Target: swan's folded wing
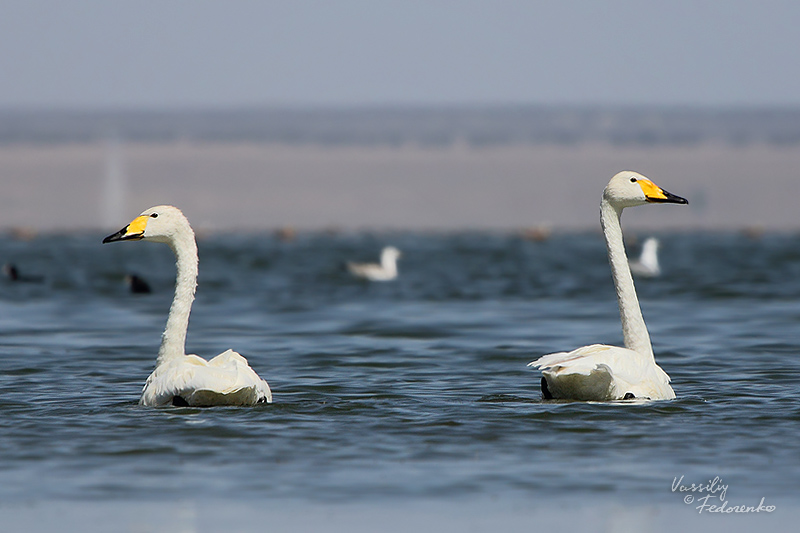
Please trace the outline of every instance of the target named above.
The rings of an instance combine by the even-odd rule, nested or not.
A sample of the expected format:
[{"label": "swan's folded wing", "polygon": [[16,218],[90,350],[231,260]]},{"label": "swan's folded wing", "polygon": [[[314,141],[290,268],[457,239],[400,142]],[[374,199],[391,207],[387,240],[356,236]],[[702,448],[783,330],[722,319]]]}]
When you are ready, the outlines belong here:
[{"label": "swan's folded wing", "polygon": [[581,400],[596,400],[600,401],[613,399],[614,389],[614,371],[609,363],[613,356],[615,347],[597,344],[579,348],[570,352],[561,352],[545,355],[528,365],[540,369],[546,379],[549,392],[555,398],[567,398]]},{"label": "swan's folded wing", "polygon": [[[600,371],[610,373],[615,380],[630,384],[635,384],[652,378],[651,374],[654,368],[660,370],[647,359],[626,348],[600,344],[595,344],[576,349],[571,352],[562,352],[545,355],[528,365],[556,375],[570,373],[577,373],[587,375]],[[668,377],[661,371],[664,376],[668,381]]]},{"label": "swan's folded wing", "polygon": [[229,390],[236,390],[247,387],[260,389],[264,389],[268,398],[267,402],[271,402],[271,393],[266,381],[261,378],[249,365],[246,359],[238,353],[230,349],[215,357],[208,362],[209,370],[219,368],[225,372],[225,379],[229,380]]},{"label": "swan's folded wing", "polygon": [[531,362],[528,366],[542,370],[549,370],[555,373],[563,371],[567,371],[571,373],[579,373],[587,375],[595,371],[600,364],[608,366],[608,359],[613,357],[613,352],[617,347],[599,344],[585,346],[569,352],[560,352],[544,355],[535,361]]},{"label": "swan's folded wing", "polygon": [[268,384],[249,367],[245,358],[229,349],[208,362],[197,356],[191,355],[162,365],[153,372],[145,385],[140,403],[159,406],[172,404],[174,397],[181,397],[187,404],[195,406],[224,405],[250,405],[261,402],[271,403],[272,397]]},{"label": "swan's folded wing", "polygon": [[548,381],[551,393],[558,397],[568,397],[578,399],[607,399],[622,398],[628,392],[639,398],[668,399],[676,397],[669,384],[669,376],[651,360],[623,347],[596,344],[579,348],[571,352],[562,352],[545,355],[528,365],[540,369]]}]

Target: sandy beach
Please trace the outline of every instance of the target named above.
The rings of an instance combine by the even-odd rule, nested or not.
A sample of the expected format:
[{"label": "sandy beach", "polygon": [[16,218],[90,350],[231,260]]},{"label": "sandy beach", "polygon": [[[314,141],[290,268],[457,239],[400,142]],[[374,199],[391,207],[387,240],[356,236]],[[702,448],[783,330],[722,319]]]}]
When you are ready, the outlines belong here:
[{"label": "sandy beach", "polygon": [[170,142],[114,144],[11,144],[0,147],[0,179],[4,185],[0,203],[0,227],[48,231],[110,228],[123,224],[150,205],[169,203],[181,207],[199,230],[264,230],[290,226],[299,229],[518,229],[544,225],[558,231],[597,228],[597,208],[601,191],[612,174],[623,169],[639,170],[669,191],[690,199],[689,208],[667,207],[628,211],[625,222],[631,230],[761,228],[767,230],[796,230],[800,225],[795,199],[800,195],[800,148],[754,144],[743,147],[705,143],[695,146],[615,146],[607,144],[552,145],[525,145],[478,148],[459,144],[435,148],[413,146],[387,147]]}]

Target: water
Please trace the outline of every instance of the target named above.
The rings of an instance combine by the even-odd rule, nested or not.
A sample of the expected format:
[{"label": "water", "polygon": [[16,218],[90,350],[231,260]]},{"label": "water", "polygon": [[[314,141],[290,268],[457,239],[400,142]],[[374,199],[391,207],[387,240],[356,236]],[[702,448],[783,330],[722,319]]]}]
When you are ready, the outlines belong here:
[{"label": "water", "polygon": [[[558,234],[543,242],[526,241],[512,234],[306,234],[286,243],[267,234],[217,235],[200,238],[200,279],[186,349],[207,358],[233,347],[271,384],[275,404],[250,408],[142,408],[136,402],[152,364],[173,292],[174,260],[167,246],[147,243],[100,244],[101,235],[43,236],[29,241],[0,238],[0,261],[17,263],[21,272],[45,277],[43,283],[0,282],[0,517],[45,530],[65,512],[86,531],[104,508],[119,521],[141,519],[137,504],[162,522],[210,532],[221,516],[236,516],[242,532],[267,515],[297,525],[295,509],[315,527],[335,525],[330,509],[358,509],[359,524],[405,525],[443,511],[450,521],[528,526],[553,521],[548,502],[567,502],[593,529],[622,530],[594,519],[598,508],[635,509],[633,520],[656,521],[669,530],[676,519],[696,528],[696,511],[672,485],[682,475],[686,485],[722,478],[730,505],[773,503],[778,511],[751,521],[707,521],[703,527],[766,526],[768,518],[796,519],[800,482],[800,357],[800,235],[770,234],[753,239],[734,233],[661,234],[662,277],[636,281],[658,362],[671,375],[677,400],[642,404],[542,402],[538,374],[525,366],[539,355],[597,342],[621,344],[620,319],[600,234]],[[350,278],[341,266],[346,259],[374,260],[385,243],[403,250],[398,281],[371,285]],[[145,276],[155,291],[148,295],[129,294],[121,279],[129,271]],[[668,506],[672,513],[653,520],[649,506]]]}]

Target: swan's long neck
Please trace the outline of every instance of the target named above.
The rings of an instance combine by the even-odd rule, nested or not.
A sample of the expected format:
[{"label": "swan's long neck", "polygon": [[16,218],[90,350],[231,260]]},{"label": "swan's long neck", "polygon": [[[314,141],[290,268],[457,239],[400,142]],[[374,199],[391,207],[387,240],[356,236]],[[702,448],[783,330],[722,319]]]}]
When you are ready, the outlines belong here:
[{"label": "swan's long neck", "polygon": [[156,366],[169,360],[185,355],[185,342],[191,308],[194,299],[198,269],[198,259],[197,248],[193,233],[190,229],[188,233],[180,232],[168,243],[175,254],[177,273],[174,299],[171,306],[158,355]]},{"label": "swan's long neck", "polygon": [[622,209],[614,206],[604,198],[601,204],[601,222],[605,238],[610,265],[618,299],[625,347],[639,353],[653,357],[653,353],[649,334],[641,312],[624,246],[620,220]]}]

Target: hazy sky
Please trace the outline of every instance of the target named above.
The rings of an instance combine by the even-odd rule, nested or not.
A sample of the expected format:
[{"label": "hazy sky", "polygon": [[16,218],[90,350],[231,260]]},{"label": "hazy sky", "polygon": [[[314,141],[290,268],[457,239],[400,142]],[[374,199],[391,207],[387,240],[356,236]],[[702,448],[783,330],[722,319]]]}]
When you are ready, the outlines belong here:
[{"label": "hazy sky", "polygon": [[800,2],[789,0],[596,0],[511,1],[429,0],[282,0],[145,0],[127,1],[0,0],[0,107],[166,107],[280,105],[332,105],[446,103],[577,103],[625,104],[800,105]]}]

